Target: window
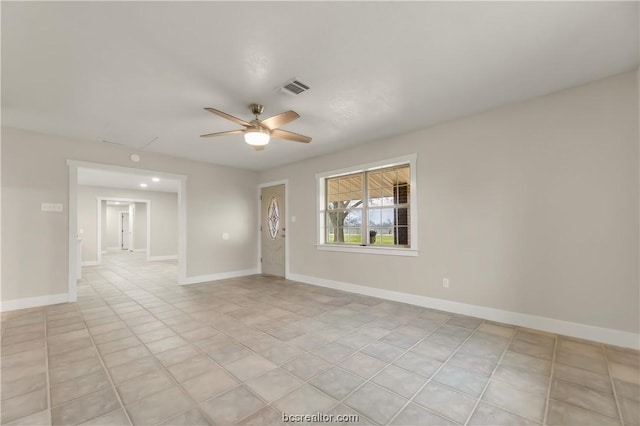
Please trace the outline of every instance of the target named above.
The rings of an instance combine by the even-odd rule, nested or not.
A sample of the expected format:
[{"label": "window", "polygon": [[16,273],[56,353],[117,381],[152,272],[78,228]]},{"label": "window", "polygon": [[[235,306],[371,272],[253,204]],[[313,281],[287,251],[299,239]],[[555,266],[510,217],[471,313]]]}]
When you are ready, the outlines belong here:
[{"label": "window", "polygon": [[[319,223],[319,242],[318,247],[322,249],[373,252],[371,249],[409,250],[417,248],[414,216],[415,212],[415,156],[359,167],[354,170],[333,172],[318,175]],[[398,254],[386,250],[383,254]]]}]

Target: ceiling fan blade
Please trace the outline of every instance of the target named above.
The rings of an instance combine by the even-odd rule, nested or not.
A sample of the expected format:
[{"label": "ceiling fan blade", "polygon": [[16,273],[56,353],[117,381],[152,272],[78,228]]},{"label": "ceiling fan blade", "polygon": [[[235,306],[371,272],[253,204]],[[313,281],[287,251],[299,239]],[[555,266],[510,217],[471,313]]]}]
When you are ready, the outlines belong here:
[{"label": "ceiling fan blade", "polygon": [[254,146],[254,150],[257,151],[261,151],[265,150],[266,146],[267,145],[262,145],[258,146]]},{"label": "ceiling fan blade", "polygon": [[206,110],[214,114],[229,120],[233,122],[246,127],[250,127],[252,125],[246,121],[218,110],[211,108],[203,108]]},{"label": "ceiling fan blade", "polygon": [[276,129],[285,125],[295,120],[300,117],[298,113],[292,110],[261,120],[261,125],[262,125],[270,129]]},{"label": "ceiling fan blade", "polygon": [[307,143],[311,142],[312,138],[307,136],[288,131],[283,130],[279,129],[275,129],[271,131],[271,137],[287,140],[299,142]]},{"label": "ceiling fan blade", "polygon": [[244,133],[244,130],[231,130],[233,131],[229,131],[213,133],[201,135],[201,137],[214,137],[228,135],[239,134]]}]

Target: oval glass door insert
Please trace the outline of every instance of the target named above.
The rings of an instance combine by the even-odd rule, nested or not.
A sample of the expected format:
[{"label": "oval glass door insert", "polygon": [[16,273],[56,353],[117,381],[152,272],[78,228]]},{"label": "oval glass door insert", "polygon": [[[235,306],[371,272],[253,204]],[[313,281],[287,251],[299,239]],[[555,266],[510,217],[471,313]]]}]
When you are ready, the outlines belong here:
[{"label": "oval glass door insert", "polygon": [[279,207],[276,198],[272,197],[269,204],[267,217],[269,234],[272,239],[276,239],[279,229],[280,216],[279,215]]}]

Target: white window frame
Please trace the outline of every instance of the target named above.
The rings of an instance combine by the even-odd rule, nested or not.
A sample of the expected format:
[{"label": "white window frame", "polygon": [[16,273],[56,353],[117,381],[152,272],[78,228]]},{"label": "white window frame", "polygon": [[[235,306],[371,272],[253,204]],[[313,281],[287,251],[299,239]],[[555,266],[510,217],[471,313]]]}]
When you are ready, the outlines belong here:
[{"label": "white window frame", "polygon": [[[417,153],[359,165],[351,167],[316,174],[316,232],[317,240],[316,249],[323,251],[328,251],[403,256],[410,256],[414,257],[418,255],[418,209],[416,177],[417,169]],[[327,178],[339,177],[339,176],[397,166],[410,165],[410,189],[409,193],[410,227],[410,247],[397,247],[370,245],[346,245],[326,243],[324,230],[325,224],[325,215],[321,214],[325,207],[326,195],[325,187]]]}]

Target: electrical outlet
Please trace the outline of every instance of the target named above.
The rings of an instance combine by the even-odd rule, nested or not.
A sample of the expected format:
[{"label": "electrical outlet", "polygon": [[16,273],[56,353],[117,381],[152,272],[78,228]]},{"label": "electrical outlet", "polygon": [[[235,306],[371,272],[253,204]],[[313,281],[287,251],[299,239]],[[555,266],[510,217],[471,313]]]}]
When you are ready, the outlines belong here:
[{"label": "electrical outlet", "polygon": [[443,278],[443,288],[449,288],[449,279],[447,278]]}]

